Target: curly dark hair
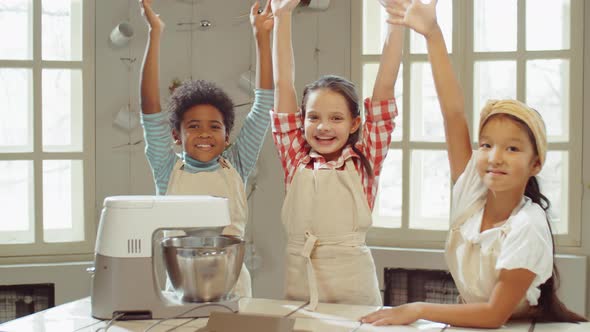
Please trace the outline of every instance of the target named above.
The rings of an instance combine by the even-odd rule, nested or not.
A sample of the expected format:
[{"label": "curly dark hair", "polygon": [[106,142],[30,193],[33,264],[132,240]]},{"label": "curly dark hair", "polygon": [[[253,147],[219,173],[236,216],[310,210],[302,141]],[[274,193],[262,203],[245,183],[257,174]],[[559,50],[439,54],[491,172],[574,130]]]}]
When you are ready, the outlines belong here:
[{"label": "curly dark hair", "polygon": [[170,125],[179,132],[184,113],[194,106],[201,105],[211,105],[220,111],[222,115],[225,128],[228,136],[234,126],[235,114],[232,101],[226,93],[214,83],[202,80],[187,80],[174,90],[168,104],[168,110],[170,113]]}]

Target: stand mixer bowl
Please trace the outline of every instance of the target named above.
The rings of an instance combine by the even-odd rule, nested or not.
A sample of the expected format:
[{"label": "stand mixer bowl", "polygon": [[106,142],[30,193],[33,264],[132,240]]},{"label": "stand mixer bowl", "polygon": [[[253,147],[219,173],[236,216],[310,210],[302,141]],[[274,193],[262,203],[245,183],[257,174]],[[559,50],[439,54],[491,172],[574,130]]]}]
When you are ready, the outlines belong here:
[{"label": "stand mixer bowl", "polygon": [[245,242],[239,237],[222,235],[214,236],[188,236],[169,237],[162,240],[163,257],[168,276],[178,296],[182,296],[182,302],[212,302],[226,299],[232,290],[240,274],[245,252]]}]

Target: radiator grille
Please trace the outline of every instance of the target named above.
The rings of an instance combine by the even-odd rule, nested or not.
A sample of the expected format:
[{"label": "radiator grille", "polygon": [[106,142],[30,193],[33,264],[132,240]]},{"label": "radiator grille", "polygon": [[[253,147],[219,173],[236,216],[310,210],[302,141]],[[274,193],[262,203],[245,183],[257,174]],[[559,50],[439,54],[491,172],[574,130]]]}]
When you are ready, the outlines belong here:
[{"label": "radiator grille", "polygon": [[29,285],[20,285],[0,286],[0,323],[2,323],[40,311],[50,308],[54,306],[55,296],[54,284],[33,284]]},{"label": "radiator grille", "polygon": [[384,273],[385,288],[384,295],[384,304],[390,306],[394,306],[417,301],[435,303],[457,303],[458,291],[449,272],[446,271],[432,270],[385,268]]}]

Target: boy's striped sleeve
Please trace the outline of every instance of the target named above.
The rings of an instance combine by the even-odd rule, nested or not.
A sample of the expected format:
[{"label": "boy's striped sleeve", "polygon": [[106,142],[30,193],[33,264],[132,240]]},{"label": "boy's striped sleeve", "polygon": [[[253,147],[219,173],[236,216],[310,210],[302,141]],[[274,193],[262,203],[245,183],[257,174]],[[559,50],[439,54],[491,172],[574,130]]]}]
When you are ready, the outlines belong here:
[{"label": "boy's striped sleeve", "polygon": [[145,146],[145,154],[152,170],[157,195],[165,195],[172,170],[177,159],[177,157],[173,149],[173,141],[167,113],[162,112],[151,114],[141,114],[141,122],[144,129]]},{"label": "boy's striped sleeve", "polygon": [[255,89],[255,99],[251,109],[245,120],[235,143],[226,153],[227,157],[246,183],[249,176],[256,165],[270,122],[270,118],[269,111],[272,107],[274,102],[274,90]]}]

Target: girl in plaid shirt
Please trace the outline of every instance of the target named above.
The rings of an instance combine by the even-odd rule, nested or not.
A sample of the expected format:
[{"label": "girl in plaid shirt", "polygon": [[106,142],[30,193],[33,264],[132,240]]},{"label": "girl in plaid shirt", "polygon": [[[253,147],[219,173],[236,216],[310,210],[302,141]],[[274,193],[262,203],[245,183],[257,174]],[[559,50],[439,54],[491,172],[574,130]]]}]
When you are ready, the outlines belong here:
[{"label": "girl in plaid shirt", "polygon": [[[288,299],[310,301],[308,308],[314,310],[319,301],[325,302],[377,305],[382,303],[372,256],[365,242],[366,233],[372,222],[371,214],[383,161],[388,151],[397,111],[394,98],[394,86],[400,65],[403,36],[401,27],[389,26],[372,98],[365,101],[366,114],[365,123],[361,121],[358,97],[352,82],[338,76],[325,76],[305,87],[300,108],[298,108],[293,79],[294,68],[291,35],[292,12],[300,0],[272,0],[272,7],[275,17],[273,57],[273,73],[275,81],[275,104],[271,116],[273,135],[282,163],[287,191],[282,211],[282,220],[288,236],[286,264],[286,295]],[[301,271],[307,271],[302,277]]]}]

